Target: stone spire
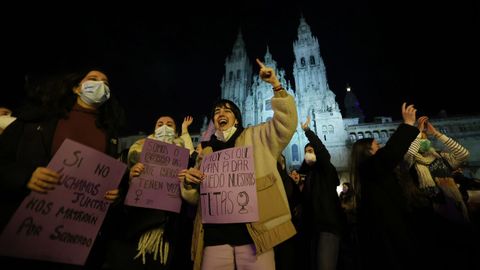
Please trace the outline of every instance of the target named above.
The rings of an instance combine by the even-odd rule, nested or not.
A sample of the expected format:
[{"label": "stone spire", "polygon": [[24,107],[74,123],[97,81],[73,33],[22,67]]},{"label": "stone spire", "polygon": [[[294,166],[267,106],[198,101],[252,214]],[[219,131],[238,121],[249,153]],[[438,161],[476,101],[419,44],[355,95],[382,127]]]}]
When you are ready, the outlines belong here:
[{"label": "stone spire", "polygon": [[241,108],[243,108],[245,99],[248,93],[248,89],[251,84],[252,72],[252,68],[247,53],[241,30],[240,29],[233,47],[231,55],[226,58],[225,63],[225,73],[222,79],[221,86],[222,92],[222,98],[231,100]]}]

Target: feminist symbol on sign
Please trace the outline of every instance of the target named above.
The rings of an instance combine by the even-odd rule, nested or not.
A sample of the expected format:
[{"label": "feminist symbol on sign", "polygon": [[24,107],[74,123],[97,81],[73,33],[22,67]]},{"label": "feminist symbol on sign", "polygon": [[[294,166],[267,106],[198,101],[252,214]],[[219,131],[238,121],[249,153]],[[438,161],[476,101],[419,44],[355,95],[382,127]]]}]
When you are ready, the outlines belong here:
[{"label": "feminist symbol on sign", "polygon": [[140,199],[141,194],[142,196],[143,191],[141,189],[137,189],[135,193],[136,195],[135,201],[137,204]]}]

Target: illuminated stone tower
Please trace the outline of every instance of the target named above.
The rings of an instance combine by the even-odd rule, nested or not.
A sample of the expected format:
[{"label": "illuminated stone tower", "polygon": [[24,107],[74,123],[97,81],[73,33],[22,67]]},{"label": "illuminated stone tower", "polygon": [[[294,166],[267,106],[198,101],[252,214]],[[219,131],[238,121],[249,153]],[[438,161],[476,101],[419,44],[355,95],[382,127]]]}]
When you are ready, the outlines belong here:
[{"label": "illuminated stone tower", "polygon": [[225,60],[225,70],[226,72],[222,79],[221,88],[222,98],[231,100],[241,108],[244,108],[244,104],[251,85],[252,75],[252,67],[248,58],[241,31],[239,31],[237,38],[233,47],[231,55]]},{"label": "illuminated stone tower", "polygon": [[[295,82],[295,90],[300,123],[304,122],[308,116],[312,117],[310,127],[322,140],[328,149],[332,157],[332,163],[342,168],[347,166],[347,161],[344,154],[347,135],[338,104],[335,100],[335,95],[329,88],[326,76],[326,71],[324,63],[320,53],[319,43],[316,37],[312,35],[310,28],[302,16],[298,30],[298,39],[294,41],[293,48],[295,59],[293,66],[293,74]],[[291,142],[289,146],[292,153],[292,158],[291,163],[295,165],[299,163],[303,160],[303,147],[307,142],[302,129],[299,127],[297,134]]]}]

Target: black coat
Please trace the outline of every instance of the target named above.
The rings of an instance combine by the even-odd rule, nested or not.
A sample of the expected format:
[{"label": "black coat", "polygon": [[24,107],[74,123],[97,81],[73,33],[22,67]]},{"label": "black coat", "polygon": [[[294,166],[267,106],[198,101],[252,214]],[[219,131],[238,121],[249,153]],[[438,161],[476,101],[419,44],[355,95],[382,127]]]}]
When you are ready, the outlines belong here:
[{"label": "black coat", "polygon": [[[31,110],[20,113],[17,119],[8,126],[0,136],[0,228],[2,231],[12,216],[23,200],[31,191],[26,187],[29,179],[36,168],[40,166],[46,167],[55,153],[51,153],[53,139],[59,118],[45,114],[35,108],[31,108]],[[106,234],[109,230],[114,210],[110,209],[104,222],[90,254],[99,254],[94,250],[100,246],[106,238]],[[114,156],[117,151],[116,139],[109,137],[107,143],[107,154]],[[93,261],[102,259],[89,257],[87,264],[92,260],[92,264],[99,263]]]},{"label": "black coat", "polygon": [[345,228],[346,224],[346,218],[341,206],[336,189],[340,183],[336,169],[330,161],[331,157],[327,149],[315,133],[308,129],[305,134],[314,150],[316,157],[316,162],[312,165],[307,165],[305,160],[298,172],[306,175],[305,183],[302,192],[303,201],[302,206],[303,224],[307,230],[314,230],[318,232],[329,232],[340,235]]},{"label": "black coat", "polygon": [[406,199],[395,173],[395,169],[402,160],[410,145],[419,133],[418,128],[402,123],[388,141],[386,145],[360,165],[361,198],[358,213],[358,220],[360,243],[362,250],[362,257],[368,269],[374,269],[379,266],[383,269],[409,269],[415,254],[408,209]]}]

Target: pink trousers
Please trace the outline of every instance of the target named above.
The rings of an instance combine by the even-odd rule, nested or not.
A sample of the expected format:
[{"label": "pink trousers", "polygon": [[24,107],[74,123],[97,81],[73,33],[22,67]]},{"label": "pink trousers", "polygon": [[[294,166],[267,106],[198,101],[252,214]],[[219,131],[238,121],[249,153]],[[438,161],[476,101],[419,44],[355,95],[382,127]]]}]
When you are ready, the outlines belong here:
[{"label": "pink trousers", "polygon": [[202,262],[202,270],[275,270],[274,254],[273,249],[270,250],[258,256],[257,257],[255,247],[252,243],[248,245],[236,246],[227,245],[207,246],[204,250]]}]

